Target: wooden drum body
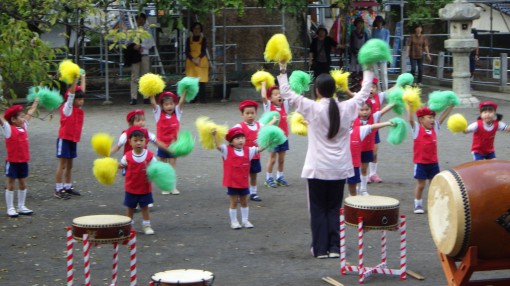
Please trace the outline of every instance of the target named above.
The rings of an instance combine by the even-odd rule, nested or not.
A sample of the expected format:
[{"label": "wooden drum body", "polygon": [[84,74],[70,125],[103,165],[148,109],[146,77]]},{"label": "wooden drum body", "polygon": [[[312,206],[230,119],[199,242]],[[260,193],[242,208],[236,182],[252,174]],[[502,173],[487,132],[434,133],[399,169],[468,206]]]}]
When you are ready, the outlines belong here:
[{"label": "wooden drum body", "polygon": [[176,285],[197,286],[211,286],[214,280],[214,276],[212,272],[202,270],[192,269],[178,269],[176,270],[170,270],[154,274],[151,278],[155,286],[172,286]]},{"label": "wooden drum body", "polygon": [[446,255],[458,259],[463,257],[470,246],[477,246],[479,259],[510,259],[510,161],[494,160],[485,160],[466,163],[441,172],[433,178],[429,187],[428,204],[428,214],[430,230],[434,241],[439,250]]},{"label": "wooden drum body", "polygon": [[110,243],[123,241],[129,238],[131,229],[131,220],[128,216],[114,215],[93,215],[89,216],[84,216],[73,219],[72,230],[73,238],[78,241],[82,241],[84,233],[89,234],[89,241],[92,243]]},{"label": "wooden drum body", "polygon": [[358,217],[363,217],[363,227],[366,229],[395,229],[399,222],[399,201],[392,198],[380,196],[352,196],[346,198],[344,201],[344,212],[346,224],[353,226],[358,226]]}]

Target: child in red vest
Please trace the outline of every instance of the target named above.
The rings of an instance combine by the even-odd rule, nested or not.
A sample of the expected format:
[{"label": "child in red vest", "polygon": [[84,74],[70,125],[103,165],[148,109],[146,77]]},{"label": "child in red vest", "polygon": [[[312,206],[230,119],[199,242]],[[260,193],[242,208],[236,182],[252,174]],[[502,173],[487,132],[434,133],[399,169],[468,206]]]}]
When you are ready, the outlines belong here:
[{"label": "child in red vest", "polygon": [[[265,185],[268,187],[275,188],[279,186],[287,186],[289,185],[285,179],[284,174],[285,155],[287,150],[289,150],[289,144],[288,140],[283,143],[272,150],[268,150],[269,154],[269,159],[267,165],[267,169]],[[261,95],[265,112],[276,111],[280,114],[280,118],[278,127],[283,130],[286,137],[288,137],[289,131],[287,120],[287,111],[289,111],[289,102],[281,97],[280,91],[278,86],[273,86],[266,90],[266,86],[265,82],[262,82]],[[276,160],[278,161],[276,179],[273,178],[273,170]]]},{"label": "child in red vest", "polygon": [[119,168],[126,168],[125,185],[125,195],[124,204],[127,208],[127,216],[133,219],[134,212],[137,206],[140,206],[142,213],[143,222],[142,224],[144,233],[148,235],[154,234],[154,231],[151,227],[149,209],[149,204],[153,204],[152,190],[151,183],[148,179],[146,171],[149,164],[152,162],[157,161],[153,153],[145,148],[146,144],[146,136],[140,127],[136,127],[131,129],[128,134],[128,139],[132,149],[125,154],[120,161]]},{"label": "child in red vest", "polygon": [[480,115],[476,122],[470,124],[464,132],[465,133],[473,133],[472,152],[474,160],[494,159],[496,158],[494,146],[494,140],[497,131],[504,131],[509,132],[510,128],[508,125],[501,121],[502,115],[496,113],[498,105],[489,101],[479,103]]},{"label": "child in red vest", "polygon": [[[4,113],[4,118],[0,117],[3,133],[5,138],[7,154],[5,169],[7,180],[5,195],[8,217],[17,217],[19,214],[24,215],[30,215],[34,212],[25,206],[26,194],[27,194],[26,179],[28,176],[28,163],[30,159],[29,144],[29,140],[27,131],[28,123],[33,113],[37,108],[38,104],[38,100],[36,97],[30,109],[25,113],[21,105],[15,105],[7,109]],[[19,186],[18,195],[18,206],[17,211],[14,207],[14,186],[17,178]]]},{"label": "child in red vest", "polygon": [[[163,143],[166,147],[159,147],[158,150],[157,155],[161,161],[171,164],[174,169],[176,168],[176,157],[168,152],[168,146],[173,142],[177,140],[183,109],[185,96],[185,92],[181,95],[180,100],[173,92],[163,92],[158,96],[157,103],[154,96],[149,97],[151,102],[157,124],[157,139]],[[175,188],[172,192],[162,191],[162,194],[170,194],[177,195],[181,193]]]},{"label": "child in red vest", "polygon": [[85,75],[82,75],[81,82],[82,86],[77,86],[77,79],[75,79],[71,86],[66,92],[64,96],[65,102],[60,108],[60,125],[57,142],[57,152],[58,164],[55,178],[56,182],[56,186],[54,196],[60,199],[68,199],[73,195],[80,195],[80,192],[74,189],[71,178],[73,163],[73,159],[77,157],[77,143],[80,142],[84,120],[84,111],[81,109],[84,103],[85,83]]},{"label": "child in red vest", "polygon": [[[377,155],[378,151],[378,145],[380,142],[379,129],[375,133],[375,142],[373,153],[373,161],[369,163],[368,183],[380,183],[383,181],[377,173],[377,163],[378,159]],[[372,114],[378,111],[380,111],[385,98],[385,92],[378,92],[378,84],[379,80],[377,78],[373,78],[371,91],[370,92],[370,96],[368,100],[372,105]]]},{"label": "child in red vest", "polygon": [[416,113],[419,122],[415,122],[413,115],[410,111],[409,103],[406,102],[407,106],[409,123],[412,127],[414,136],[413,153],[413,162],[415,163],[414,172],[414,177],[416,181],[414,207],[414,214],[424,214],[422,195],[425,186],[426,180],[431,180],[440,170],[438,162],[437,151],[437,134],[439,128],[453,108],[453,106],[449,106],[441,115],[437,121],[435,112],[426,107],[419,108]]}]

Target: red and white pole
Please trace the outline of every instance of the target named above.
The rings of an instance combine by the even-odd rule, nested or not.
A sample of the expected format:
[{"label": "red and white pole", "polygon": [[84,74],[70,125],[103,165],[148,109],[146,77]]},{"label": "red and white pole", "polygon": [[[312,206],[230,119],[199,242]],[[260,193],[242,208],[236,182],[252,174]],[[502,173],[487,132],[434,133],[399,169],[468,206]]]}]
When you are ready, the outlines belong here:
[{"label": "red and white pole", "polygon": [[111,286],[115,286],[117,285],[118,275],[118,261],[119,245],[116,241],[114,244],[113,242],[114,250],[113,258],[112,275],[112,279]]},{"label": "red and white pole", "polygon": [[73,273],[74,272],[73,265],[73,247],[74,245],[73,240],[72,231],[71,227],[67,227],[67,246],[66,244],[67,250],[67,286],[73,286],[73,278],[74,280]]},{"label": "red and white pole", "polygon": [[90,253],[89,255],[90,248],[89,235],[85,233],[83,235],[83,243],[84,263],[85,281],[85,285],[87,286],[91,286],[90,271]]},{"label": "red and white pole", "polygon": [[363,219],[362,217],[358,217],[358,248],[359,252],[358,256],[359,262],[358,268],[359,266],[359,283],[362,284],[364,283],[364,274],[365,268],[364,270],[363,251]]},{"label": "red and white pole", "polygon": [[131,230],[130,236],[129,240],[128,245],[130,249],[130,286],[135,286],[137,285],[137,281],[136,260],[136,234],[134,230]]},{"label": "red and white pole", "polygon": [[406,277],[406,219],[405,215],[401,215],[400,218],[400,279],[405,281]]}]

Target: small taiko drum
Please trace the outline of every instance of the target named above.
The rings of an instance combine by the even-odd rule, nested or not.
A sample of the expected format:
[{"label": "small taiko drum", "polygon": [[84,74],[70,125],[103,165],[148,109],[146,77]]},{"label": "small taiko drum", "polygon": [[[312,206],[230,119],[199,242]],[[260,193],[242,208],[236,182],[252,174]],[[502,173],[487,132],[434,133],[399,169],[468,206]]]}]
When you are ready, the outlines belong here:
[{"label": "small taiko drum", "polygon": [[192,269],[179,269],[175,270],[170,270],[154,274],[151,278],[155,286],[172,286],[176,285],[197,286],[210,286],[214,281],[214,276],[212,272],[202,270]]},{"label": "small taiko drum", "polygon": [[357,226],[359,217],[363,217],[363,227],[366,229],[395,229],[399,222],[399,201],[393,198],[378,196],[349,196],[344,201],[344,215],[346,224],[353,226]]},{"label": "small taiko drum", "polygon": [[72,226],[72,230],[73,238],[78,241],[82,241],[84,233],[89,234],[89,241],[92,243],[110,243],[123,241],[129,238],[131,227],[131,220],[129,217],[120,215],[92,215],[88,216],[84,216],[73,219]]},{"label": "small taiko drum", "polygon": [[439,251],[448,256],[458,259],[463,257],[470,246],[477,246],[479,259],[510,259],[510,161],[494,160],[486,160],[466,163],[441,172],[434,177],[430,184],[428,198],[428,214],[430,230],[434,241]]}]

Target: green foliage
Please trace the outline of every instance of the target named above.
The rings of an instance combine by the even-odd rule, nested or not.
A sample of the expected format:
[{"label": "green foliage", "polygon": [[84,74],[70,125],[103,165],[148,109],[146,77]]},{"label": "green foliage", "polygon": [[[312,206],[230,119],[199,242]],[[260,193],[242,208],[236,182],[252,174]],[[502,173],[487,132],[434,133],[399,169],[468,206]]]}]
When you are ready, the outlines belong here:
[{"label": "green foliage", "polygon": [[451,0],[436,0],[432,1],[428,0],[407,0],[406,3],[407,3],[404,7],[404,15],[410,19],[406,23],[407,27],[411,27],[417,24],[428,24],[433,22],[435,17],[437,19],[439,9],[444,7],[446,4],[454,2]]}]

